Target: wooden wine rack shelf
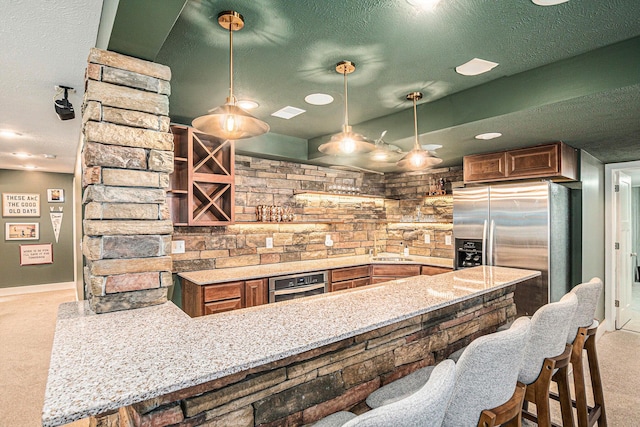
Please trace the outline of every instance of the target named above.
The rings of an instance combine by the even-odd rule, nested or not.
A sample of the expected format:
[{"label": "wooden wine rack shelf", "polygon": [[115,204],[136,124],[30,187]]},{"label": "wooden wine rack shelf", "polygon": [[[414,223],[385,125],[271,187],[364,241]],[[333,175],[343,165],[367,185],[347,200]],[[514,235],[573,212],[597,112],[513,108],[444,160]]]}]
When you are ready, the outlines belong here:
[{"label": "wooden wine rack shelf", "polygon": [[171,214],[174,225],[185,226],[209,226],[228,225],[234,223],[235,188],[234,177],[234,150],[233,141],[219,139],[209,135],[203,134],[190,127],[181,125],[172,125],[171,129],[174,136],[174,172],[171,176],[170,187],[168,192]]}]

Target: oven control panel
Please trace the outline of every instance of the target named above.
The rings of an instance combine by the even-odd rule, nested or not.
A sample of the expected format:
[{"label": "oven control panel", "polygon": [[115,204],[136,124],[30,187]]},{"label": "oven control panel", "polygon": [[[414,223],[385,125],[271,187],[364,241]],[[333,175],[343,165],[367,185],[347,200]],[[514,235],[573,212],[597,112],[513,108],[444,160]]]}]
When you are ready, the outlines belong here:
[{"label": "oven control panel", "polygon": [[269,290],[275,290],[287,289],[317,284],[322,284],[327,282],[327,271],[318,272],[281,277],[269,278]]}]

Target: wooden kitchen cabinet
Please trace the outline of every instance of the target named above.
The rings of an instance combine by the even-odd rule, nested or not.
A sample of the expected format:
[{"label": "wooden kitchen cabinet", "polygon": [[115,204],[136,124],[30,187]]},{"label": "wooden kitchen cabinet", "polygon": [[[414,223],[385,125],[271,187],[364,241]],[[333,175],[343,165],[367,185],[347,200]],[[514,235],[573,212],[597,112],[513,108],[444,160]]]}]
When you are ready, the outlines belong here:
[{"label": "wooden kitchen cabinet", "polygon": [[374,284],[398,279],[406,277],[417,276],[421,274],[421,266],[414,264],[373,264],[371,272],[371,283]]},{"label": "wooden kitchen cabinet", "polygon": [[464,156],[463,161],[464,183],[473,183],[524,179],[547,178],[558,181],[578,180],[578,161],[577,150],[561,142],[554,143],[514,150],[492,153]]},{"label": "wooden kitchen cabinet", "polygon": [[430,276],[449,272],[454,271],[452,270],[454,269],[445,267],[427,266],[425,265],[421,267],[421,275],[428,275]]},{"label": "wooden kitchen cabinet", "polygon": [[207,285],[198,285],[187,280],[182,279],[182,298],[183,310],[192,317],[218,313],[242,308],[251,307],[267,303],[267,279],[259,279]]},{"label": "wooden kitchen cabinet", "polygon": [[212,136],[200,133],[191,127],[180,125],[171,125],[171,131],[174,137],[174,171],[170,177],[170,184],[167,193],[169,207],[174,225],[183,226],[207,226],[228,225],[234,223],[235,195],[234,170],[234,148],[233,141],[227,140],[221,140]]},{"label": "wooden kitchen cabinet", "polygon": [[260,305],[268,303],[268,290],[267,279],[257,279],[255,280],[249,280],[245,281],[245,302],[244,307],[251,307]]},{"label": "wooden kitchen cabinet", "polygon": [[370,285],[370,266],[368,265],[361,266],[349,267],[331,270],[329,273],[329,291],[331,292],[363,286]]}]

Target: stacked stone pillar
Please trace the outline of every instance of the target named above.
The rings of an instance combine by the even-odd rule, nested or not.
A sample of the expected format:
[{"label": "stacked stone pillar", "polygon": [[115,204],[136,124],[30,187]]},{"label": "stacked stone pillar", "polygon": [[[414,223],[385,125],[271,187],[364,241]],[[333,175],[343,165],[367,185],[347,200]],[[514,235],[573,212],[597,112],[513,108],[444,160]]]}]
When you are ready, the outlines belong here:
[{"label": "stacked stone pillar", "polygon": [[166,200],[166,191],[169,185],[169,175],[173,170],[173,139],[169,129],[169,102],[171,70],[165,66],[103,50],[92,49],[89,55],[83,108],[82,155],[83,189],[83,243],[85,287],[91,309],[98,313],[138,308],[162,303],[167,301],[167,287],[172,284],[171,237],[173,228]]}]

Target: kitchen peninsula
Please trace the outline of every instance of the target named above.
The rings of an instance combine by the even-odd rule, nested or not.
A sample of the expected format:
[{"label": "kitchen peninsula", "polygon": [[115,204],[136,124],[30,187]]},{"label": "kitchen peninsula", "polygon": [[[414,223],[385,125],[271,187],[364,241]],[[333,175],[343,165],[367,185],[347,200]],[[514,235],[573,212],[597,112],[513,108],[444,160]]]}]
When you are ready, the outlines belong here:
[{"label": "kitchen peninsula", "polygon": [[96,315],[90,312],[86,301],[61,305],[58,317],[43,411],[43,427],[53,427],[92,415],[111,425],[126,425],[124,419],[134,419],[138,423],[161,426],[175,424],[195,426],[214,421],[222,425],[296,425],[312,422],[329,413],[356,405],[383,383],[440,360],[475,337],[491,332],[515,315],[513,292],[515,284],[539,276],[537,271],[482,266],[431,276],[417,276],[364,287],[191,319],[170,302],[153,307]]}]

